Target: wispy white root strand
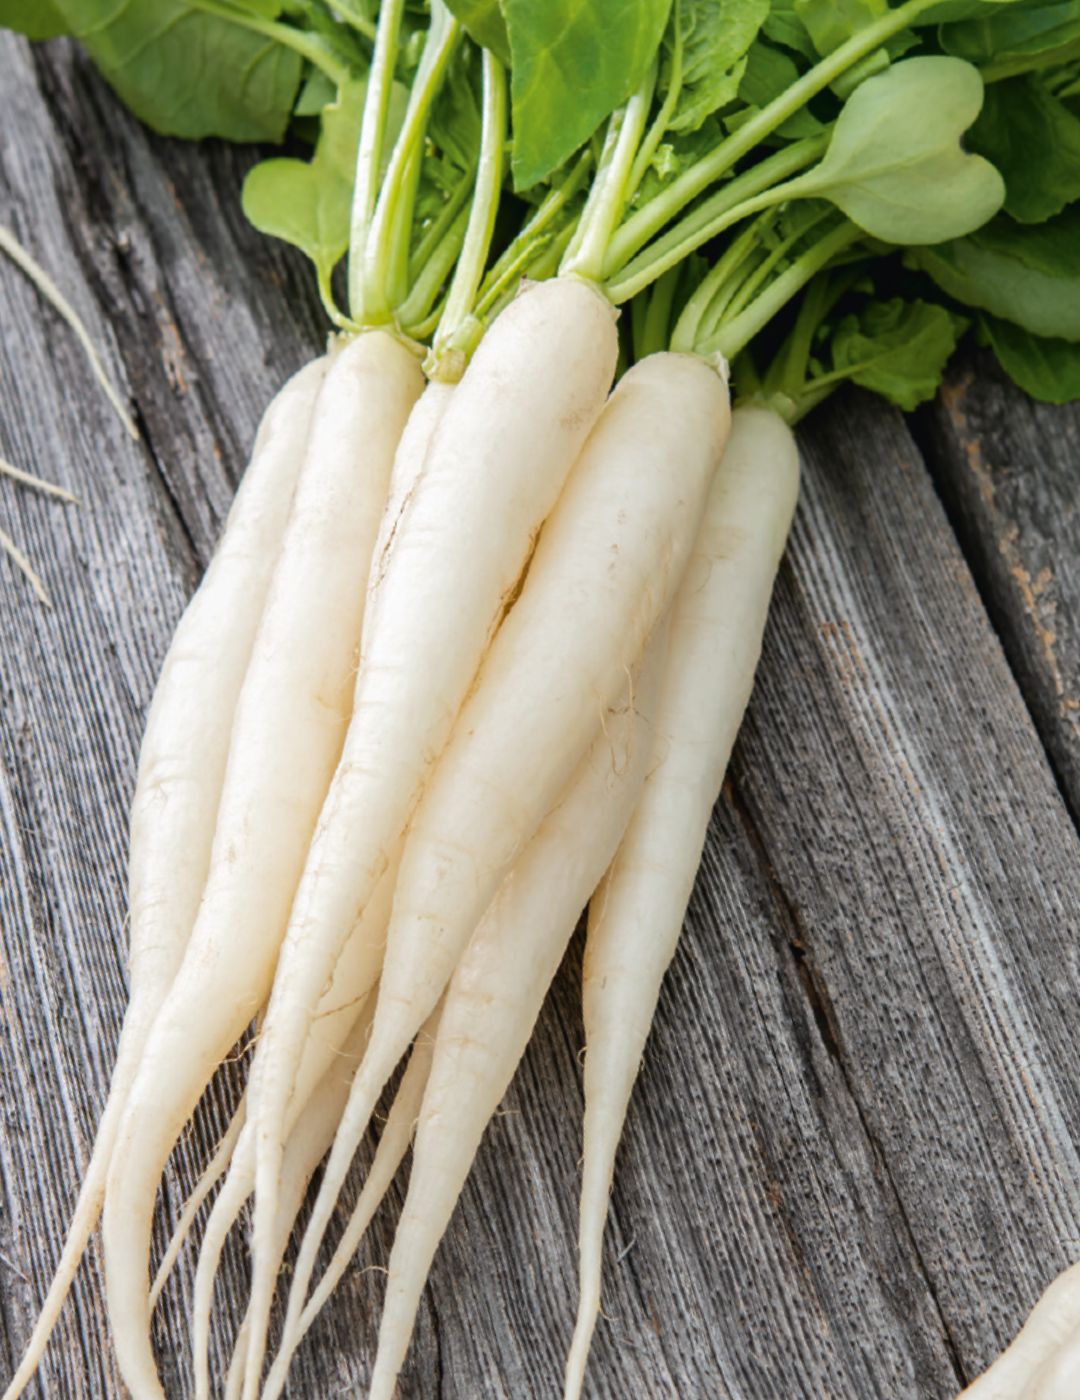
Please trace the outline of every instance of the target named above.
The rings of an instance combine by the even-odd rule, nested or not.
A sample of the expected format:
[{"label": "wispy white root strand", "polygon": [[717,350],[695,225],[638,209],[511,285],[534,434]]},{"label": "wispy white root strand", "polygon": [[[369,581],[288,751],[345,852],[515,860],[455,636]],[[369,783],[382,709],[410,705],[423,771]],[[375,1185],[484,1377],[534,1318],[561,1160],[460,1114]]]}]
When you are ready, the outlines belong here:
[{"label": "wispy white root strand", "polygon": [[189,1235],[199,1210],[214,1186],[225,1172],[231,1160],[244,1120],[244,1100],[239,1105],[224,1133],[214,1154],[186,1201],[160,1264],[151,1289],[150,1306],[154,1308],[178,1258],[181,1249]]},{"label": "wispy white root strand", "polygon": [[4,459],[0,458],[0,473],[25,486],[56,498],[68,504],[80,504],[78,498],[65,488],[26,472]]},{"label": "wispy white root strand", "polygon": [[13,562],[27,580],[41,603],[45,606],[51,608],[52,602],[43,582],[24,553],[7,533],[0,528],[0,549],[11,558]]},{"label": "wispy white root strand", "polygon": [[99,354],[82,319],[45,270],[18,241],[8,229],[0,225],[0,248],[24,273],[71,328],[83,349],[96,379],[132,439],[138,441],[140,437],[139,431],[118,392],[109,379]]}]

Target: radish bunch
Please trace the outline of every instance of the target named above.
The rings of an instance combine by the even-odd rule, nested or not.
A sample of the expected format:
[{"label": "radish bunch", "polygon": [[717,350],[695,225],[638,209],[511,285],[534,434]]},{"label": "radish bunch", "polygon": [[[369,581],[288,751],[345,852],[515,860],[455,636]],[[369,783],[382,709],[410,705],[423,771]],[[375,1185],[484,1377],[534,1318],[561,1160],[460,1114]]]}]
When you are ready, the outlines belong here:
[{"label": "radish bunch", "polygon": [[[209,19],[282,47],[282,70],[306,75],[296,111],[321,101],[313,159],[275,158],[254,167],[243,194],[249,218],[309,253],[336,334],[269,407],[218,552],[175,635],[148,719],[131,826],[131,1002],[108,1104],[54,1282],[6,1400],[21,1393],[39,1360],[90,1234],[101,1215],[109,1312],[120,1371],[136,1400],[164,1395],[151,1343],[152,1307],[185,1241],[199,1248],[190,1318],[195,1395],[279,1395],[294,1350],[346,1268],[413,1138],[408,1195],[394,1241],[370,1395],[390,1400],[432,1258],[579,917],[589,905],[583,996],[586,1037],[578,1321],[568,1344],[565,1400],[580,1396],[600,1297],[603,1228],[622,1124],[757,661],[770,595],[797,497],[798,458],[789,424],[848,378],[910,403],[930,394],[961,327],[951,309],[923,300],[866,304],[864,269],[896,247],[959,246],[998,212],[1006,191],[995,165],[960,145],[984,101],[980,72],[940,39],[941,0],[916,0],[828,31],[807,5],[807,41],[817,56],[769,90],[766,3],[716,24],[708,5],[640,0],[617,39],[629,66],[554,115],[534,77],[600,24],[591,4],[563,27],[514,1],[415,11],[385,0],[374,19],[351,3],[306,30],[300,16],[215,4]],[[243,1101],[184,1210],[151,1283],[155,1198],[167,1160],[219,1064],[253,1022],[258,1030]],[[208,1347],[215,1278],[225,1239],[250,1202],[251,1287],[226,1375],[211,1376]],[[315,1273],[326,1228],[380,1095],[403,1060],[407,1065],[353,1214],[324,1272]],[[286,1294],[278,1355],[265,1354],[282,1259],[311,1176],[327,1160]],[[87,47],[136,108],[159,126],[163,93],[141,89],[138,58],[118,78],[107,24],[86,29]],[[348,311],[335,302],[333,269],[348,250]],[[744,403],[731,411],[729,362]],[[201,1232],[198,1209],[217,1190]]]}]

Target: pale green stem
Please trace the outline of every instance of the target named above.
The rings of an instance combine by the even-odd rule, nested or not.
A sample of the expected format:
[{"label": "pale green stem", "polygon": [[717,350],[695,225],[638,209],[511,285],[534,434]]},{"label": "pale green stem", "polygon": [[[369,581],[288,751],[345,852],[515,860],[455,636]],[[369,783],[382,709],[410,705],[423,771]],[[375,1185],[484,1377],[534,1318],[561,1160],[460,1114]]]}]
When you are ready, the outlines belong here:
[{"label": "pale green stem", "polygon": [[404,0],[383,0],[380,10],[374,52],[368,76],[357,155],[356,174],[351,212],[348,279],[349,310],[359,323],[366,320],[365,294],[368,280],[366,263],[368,241],[377,198],[384,137],[394,72]]},{"label": "pale green stem", "polygon": [[734,292],[725,313],[732,316],[738,314],[750,301],[784,257],[797,244],[833,212],[831,207],[824,207],[815,217],[777,244]]},{"label": "pale green stem", "polygon": [[599,166],[585,208],[560,269],[561,275],[574,275],[593,281],[600,279],[611,240],[633,188],[631,180],[635,157],[640,145],[656,81],[656,67],[653,63],[643,83],[626,104],[612,115]]},{"label": "pale green stem", "polygon": [[[481,308],[478,304],[477,313],[466,322],[457,338],[457,346],[467,358],[471,357],[486,327],[517,294],[516,278],[507,279],[500,295],[494,298],[489,291]],[[519,271],[521,277],[538,281],[547,279],[556,273],[573,234],[574,226],[569,224],[554,235],[542,250],[532,260],[524,259]]]},{"label": "pale green stem", "polygon": [[427,261],[434,255],[445,237],[456,224],[459,216],[468,199],[473,187],[473,174],[471,170],[464,175],[415,249],[410,259],[409,270],[410,281],[414,282],[420,276]]},{"label": "pale green stem", "polygon": [[675,327],[671,340],[671,349],[688,354],[700,338],[701,325],[706,316],[719,304],[721,308],[727,304],[728,296],[721,296],[729,287],[730,282],[750,252],[756,248],[759,237],[759,229],[756,220],[734,239],[699,285],[686,304]]},{"label": "pale green stem", "polygon": [[707,187],[729,171],[740,160],[847,69],[940,0],[909,0],[857,33],[814,66],[772,102],[748,120],[705,157],[691,166],[625,222],[612,240],[604,270],[605,280],[625,266],[644,244]]},{"label": "pale green stem", "polygon": [[32,257],[6,228],[0,225],[0,250],[13,260],[33,283],[39,292],[71,328],[84,351],[97,381],[132,439],[139,440],[139,431],[118,393],[109,380],[97,350],[83,321],[40,264]]},{"label": "pale green stem", "polygon": [[425,367],[431,376],[458,378],[463,367],[463,356],[456,355],[458,334],[473,316],[475,303],[489,254],[502,184],[507,122],[507,100],[505,76],[502,66],[490,51],[483,50],[483,91],[481,140],[475,187],[462,249],[454,273],[429,362]]},{"label": "pale green stem", "polygon": [[387,294],[390,305],[395,308],[407,297],[409,288],[409,254],[416,194],[419,182],[423,158],[422,140],[413,147],[400,183],[398,197],[395,202],[391,228],[388,240],[388,254],[386,280]]},{"label": "pale green stem", "polygon": [[440,289],[458,258],[464,241],[469,212],[466,208],[460,208],[453,222],[438,245],[429,256],[413,281],[408,296],[397,309],[397,320],[408,334],[420,340],[427,339],[426,325]]},{"label": "pale green stem", "polygon": [[855,243],[866,237],[864,230],[846,220],[782,273],[741,313],[723,326],[716,334],[695,348],[699,354],[721,353],[730,360],[765,326],[792,297],[837,256]]},{"label": "pale green stem", "polygon": [[767,394],[782,393],[787,397],[800,393],[804,385],[812,350],[814,337],[831,304],[831,291],[828,277],[819,276],[810,283],[796,316],[794,326],[777,355],[773,359],[765,375],[763,389]]},{"label": "pale green stem", "polygon": [[828,135],[807,138],[783,149],[731,181],[649,247],[606,284],[607,293],[616,305],[635,295],[656,278],[715,236],[747,217],[787,199],[793,183],[774,184],[775,180],[804,167],[823,153],[828,143]]},{"label": "pale green stem", "polygon": [[329,7],[338,18],[346,22],[374,44],[376,37],[376,25],[357,9],[347,0],[328,0]]},{"label": "pale green stem", "polygon": [[640,186],[677,106],[682,86],[682,60],[683,40],[680,26],[676,16],[675,29],[675,41],[672,54],[670,78],[663,103],[643,140],[635,158],[628,185],[630,198]]},{"label": "pale green stem", "polygon": [[393,309],[392,270],[395,254],[395,234],[410,223],[416,181],[409,178],[418,153],[421,149],[429,113],[462,30],[442,0],[432,0],[430,25],[420,65],[413,82],[406,114],[382,181],[366,241],[364,257],[364,322],[368,324],[389,321]]},{"label": "pale green stem", "polygon": [[507,277],[514,277],[534,254],[539,246],[546,246],[551,236],[551,226],[583,186],[592,163],[591,153],[583,152],[564,180],[549,192],[526,224],[489,271],[481,285],[479,303],[484,304],[493,294],[497,297],[505,289]]},{"label": "pale green stem", "polygon": [[341,312],[336,303],[331,283],[331,273],[321,265],[317,270],[317,288],[324,310],[333,324],[340,330],[348,332],[356,331],[359,327],[348,317]]},{"label": "pale green stem", "polygon": [[649,298],[640,335],[635,337],[635,360],[667,348],[669,339],[668,328],[673,301],[680,274],[680,269],[674,269],[659,280]]}]

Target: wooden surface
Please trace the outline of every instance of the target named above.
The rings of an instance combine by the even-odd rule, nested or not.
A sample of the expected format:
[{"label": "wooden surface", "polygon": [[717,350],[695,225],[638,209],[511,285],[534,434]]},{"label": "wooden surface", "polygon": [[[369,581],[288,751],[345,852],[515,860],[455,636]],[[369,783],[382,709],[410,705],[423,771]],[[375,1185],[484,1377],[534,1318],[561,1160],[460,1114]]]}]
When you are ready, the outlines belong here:
[{"label": "wooden surface", "polygon": [[[1080,1252],[1080,726],[1080,412],[1033,408],[978,359],[913,423],[856,394],[823,409],[804,430],[805,489],[777,593],[754,700],[714,822],[683,943],[669,977],[621,1151],[607,1251],[606,1317],[597,1331],[589,1394],[596,1397],[883,1400],[953,1396],[1009,1339],[1045,1283]],[[150,139],[64,43],[37,50],[0,38],[0,210],[72,298],[139,413],[143,442],[126,440],[67,331],[12,266],[0,264],[0,454],[63,482],[83,500],[76,511],[0,482],[0,521],[35,557],[57,602],[46,612],[4,562],[0,576],[0,1380],[23,1345],[57,1252],[105,1093],[124,1001],[125,819],[143,716],[170,632],[208,556],[263,405],[284,376],[319,348],[322,324],[302,266],[242,223],[236,192],[247,154]],[[555,1397],[571,1323],[580,1112],[579,944],[574,945],[437,1260],[400,1390],[404,1398]],[[397,1193],[297,1365],[289,1394],[308,1400],[364,1392]],[[95,1248],[41,1374],[39,1393],[64,1400],[120,1394],[109,1351]],[[185,1396],[186,1262],[157,1330],[171,1395]],[[170,1212],[222,1120],[231,1087],[225,1082],[185,1143],[164,1198]],[[222,1310],[235,1313],[245,1283],[243,1241],[227,1257]]]}]

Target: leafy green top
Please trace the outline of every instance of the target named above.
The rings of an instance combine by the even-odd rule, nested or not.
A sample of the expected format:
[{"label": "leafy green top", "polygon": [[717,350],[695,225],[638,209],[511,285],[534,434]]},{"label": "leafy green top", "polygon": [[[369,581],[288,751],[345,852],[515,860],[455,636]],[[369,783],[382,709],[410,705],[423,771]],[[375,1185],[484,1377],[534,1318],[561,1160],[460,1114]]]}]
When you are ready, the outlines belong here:
[{"label": "leafy green top", "polygon": [[[632,353],[667,344],[736,356],[736,388],[769,397],[794,418],[849,378],[908,408],[932,393],[957,337],[969,322],[1028,390],[1056,400],[1080,391],[1080,271],[1076,259],[1080,190],[1080,0],[630,0],[143,0],[0,0],[0,21],[35,38],[73,34],[129,107],[155,130],[175,135],[292,144],[293,149],[254,165],[243,190],[244,210],[255,226],[295,244],[311,256],[327,313],[343,329],[382,323],[435,347],[431,371],[451,376],[521,278],[569,272],[596,280],[616,302],[632,301]],[[334,273],[349,254],[347,311]]]}]

